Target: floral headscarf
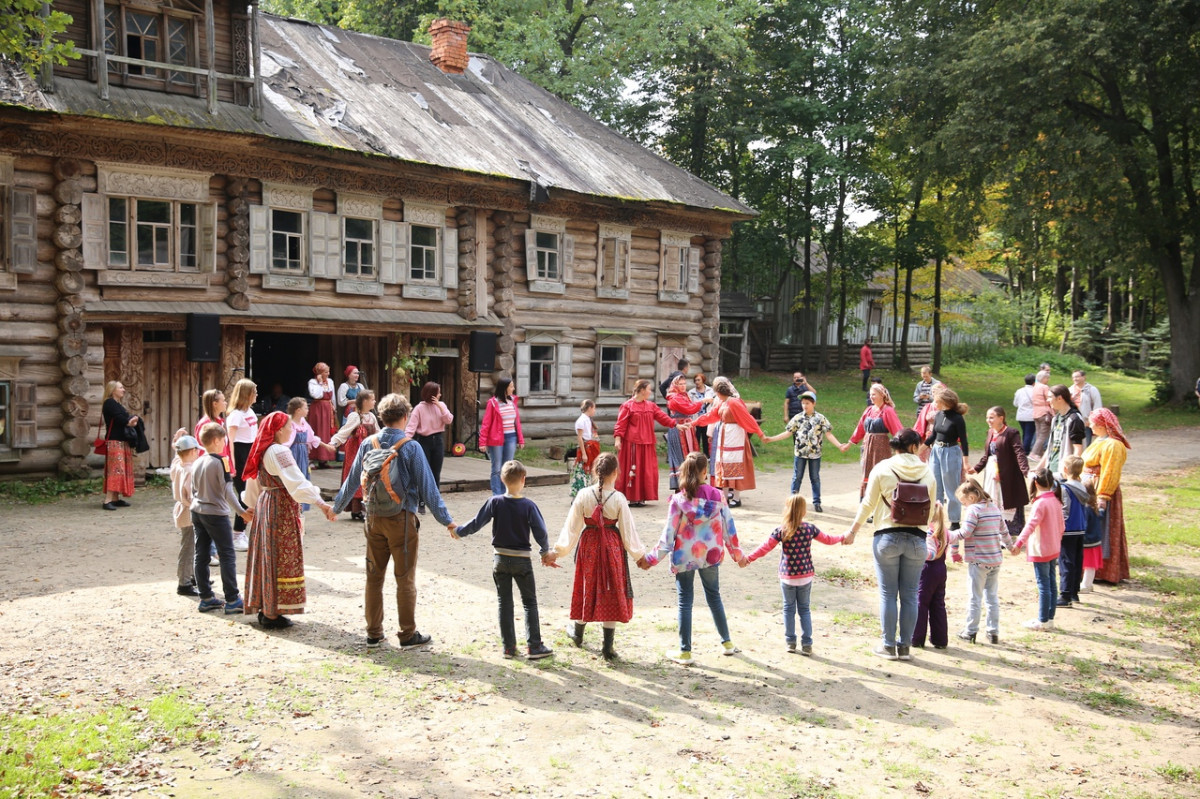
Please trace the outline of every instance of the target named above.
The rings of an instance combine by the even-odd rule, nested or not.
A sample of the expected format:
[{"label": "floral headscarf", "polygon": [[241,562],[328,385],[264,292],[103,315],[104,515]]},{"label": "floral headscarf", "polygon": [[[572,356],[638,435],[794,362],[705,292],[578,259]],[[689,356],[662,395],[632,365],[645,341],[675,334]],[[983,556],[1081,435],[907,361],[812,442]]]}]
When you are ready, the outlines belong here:
[{"label": "floral headscarf", "polygon": [[1101,426],[1105,428],[1109,437],[1114,438],[1122,443],[1127,449],[1131,449],[1131,445],[1123,433],[1121,426],[1116,416],[1110,409],[1105,408],[1101,408],[1092,412],[1089,417],[1088,422],[1091,427]]}]

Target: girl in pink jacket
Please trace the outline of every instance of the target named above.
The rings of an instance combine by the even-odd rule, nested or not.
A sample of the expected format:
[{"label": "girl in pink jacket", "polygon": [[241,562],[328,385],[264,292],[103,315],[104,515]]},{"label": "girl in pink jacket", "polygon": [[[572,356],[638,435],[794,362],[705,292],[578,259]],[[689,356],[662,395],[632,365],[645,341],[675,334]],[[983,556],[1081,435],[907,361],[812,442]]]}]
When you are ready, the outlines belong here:
[{"label": "girl in pink jacket", "polygon": [[1039,596],[1039,608],[1038,617],[1025,622],[1025,627],[1035,630],[1053,631],[1056,605],[1056,569],[1064,527],[1060,490],[1049,469],[1042,468],[1036,471],[1032,477],[1030,494],[1035,496],[1030,516],[1022,532],[1014,543],[1011,551],[1015,554],[1027,545],[1027,560],[1033,564]]}]

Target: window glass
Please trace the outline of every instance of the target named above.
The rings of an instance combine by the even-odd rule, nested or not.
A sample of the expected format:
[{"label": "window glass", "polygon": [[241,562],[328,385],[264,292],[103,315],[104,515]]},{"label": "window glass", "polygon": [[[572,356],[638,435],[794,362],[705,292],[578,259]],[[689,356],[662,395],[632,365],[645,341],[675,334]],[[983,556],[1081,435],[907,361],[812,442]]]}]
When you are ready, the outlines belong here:
[{"label": "window glass", "polygon": [[554,372],[556,347],[552,345],[530,345],[530,392],[554,392]]},{"label": "window glass", "polygon": [[537,261],[537,279],[556,280],[560,278],[559,263],[559,235],[555,233],[550,233],[538,231],[536,235]]},{"label": "window glass", "polygon": [[411,277],[414,280],[437,280],[437,228],[412,224],[410,231],[411,243],[410,261]]},{"label": "window glass", "polygon": [[272,209],[271,266],[276,269],[298,271],[302,269],[303,214],[299,212]]},{"label": "window glass", "polygon": [[198,238],[197,229],[197,205],[190,203],[180,203],[179,208],[180,230],[180,268],[194,268],[198,266],[197,247]]},{"label": "window glass", "polygon": [[138,266],[157,268],[171,268],[170,250],[172,217],[171,212],[172,203],[167,201],[136,200],[136,228],[137,262]]},{"label": "window glass", "polygon": [[374,254],[374,220],[347,218],[344,221],[344,269],[346,274],[370,277],[375,275]]},{"label": "window glass", "polygon": [[109,198],[109,264],[124,266],[129,266],[127,201],[123,198]]},{"label": "window glass", "polygon": [[623,392],[624,374],[625,348],[621,346],[600,346],[600,371],[599,390],[605,392]]},{"label": "window glass", "polygon": [[[154,61],[160,60],[159,49],[159,39],[160,35],[159,20],[157,16],[127,10],[125,15],[126,31],[126,56],[136,58]],[[128,65],[129,74],[157,77],[157,71],[137,65]]]}]

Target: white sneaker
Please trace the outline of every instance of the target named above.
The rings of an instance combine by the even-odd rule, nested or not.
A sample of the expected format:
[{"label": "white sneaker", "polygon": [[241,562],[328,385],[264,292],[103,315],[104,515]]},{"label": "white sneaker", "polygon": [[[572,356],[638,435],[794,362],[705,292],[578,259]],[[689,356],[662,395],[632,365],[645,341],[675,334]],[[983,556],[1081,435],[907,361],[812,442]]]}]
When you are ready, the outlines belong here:
[{"label": "white sneaker", "polygon": [[248,536],[244,531],[239,533],[235,533],[233,543],[235,551],[243,552],[248,550]]},{"label": "white sneaker", "polygon": [[726,656],[731,656],[741,651],[730,641],[725,641],[723,644],[723,650],[722,654]]},{"label": "white sneaker", "polygon": [[1051,619],[1042,623],[1041,629],[1044,631],[1053,631],[1055,628],[1055,623],[1053,619]]},{"label": "white sneaker", "polygon": [[1031,630],[1042,631],[1052,631],[1054,628],[1053,620],[1049,620],[1044,623],[1037,619],[1031,619],[1023,623],[1024,627]]},{"label": "white sneaker", "polygon": [[218,567],[220,564],[219,557],[214,555],[210,559],[210,567]]}]

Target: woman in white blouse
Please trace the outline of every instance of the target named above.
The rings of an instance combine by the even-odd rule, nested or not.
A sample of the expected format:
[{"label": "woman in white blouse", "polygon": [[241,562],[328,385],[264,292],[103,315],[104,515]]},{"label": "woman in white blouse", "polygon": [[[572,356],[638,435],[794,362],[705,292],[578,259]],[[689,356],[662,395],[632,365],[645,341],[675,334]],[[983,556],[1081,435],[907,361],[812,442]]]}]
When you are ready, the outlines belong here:
[{"label": "woman in white blouse", "polygon": [[[375,405],[374,393],[366,389],[358,392],[354,402],[355,410],[351,411],[345,423],[333,436],[330,445],[335,448],[345,445],[342,479],[343,484],[348,476],[363,441],[379,431],[379,424],[372,411]],[[364,520],[361,486],[350,503],[351,519]]]}]

